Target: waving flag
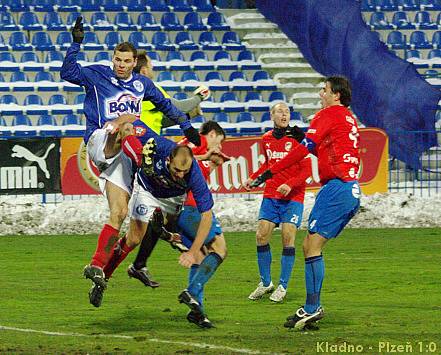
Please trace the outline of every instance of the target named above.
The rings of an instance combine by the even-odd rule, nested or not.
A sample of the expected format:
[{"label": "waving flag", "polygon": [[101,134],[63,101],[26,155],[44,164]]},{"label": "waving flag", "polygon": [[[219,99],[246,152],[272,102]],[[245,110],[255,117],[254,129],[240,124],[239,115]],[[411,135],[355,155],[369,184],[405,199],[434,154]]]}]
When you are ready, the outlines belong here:
[{"label": "waving flag", "polygon": [[[352,99],[351,108],[364,125],[382,128],[387,132],[390,138],[390,151],[392,155],[414,167],[420,167],[418,156],[424,151],[437,144],[435,128],[435,116],[438,102],[441,98],[441,92],[422,79],[411,64],[399,58],[389,51],[386,45],[378,39],[378,36],[367,27],[361,15],[359,3],[353,0],[256,0],[257,7],[265,17],[277,24],[282,31],[297,45],[305,58],[316,71],[325,76],[340,74],[346,76],[350,81],[352,88]],[[423,131],[416,139],[406,133],[410,131]]]}]

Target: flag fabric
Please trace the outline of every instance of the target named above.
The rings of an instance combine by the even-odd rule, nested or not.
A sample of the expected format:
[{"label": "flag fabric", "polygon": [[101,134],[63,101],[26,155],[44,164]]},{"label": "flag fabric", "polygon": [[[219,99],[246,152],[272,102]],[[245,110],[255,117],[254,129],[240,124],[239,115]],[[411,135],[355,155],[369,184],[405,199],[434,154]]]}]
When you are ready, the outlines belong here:
[{"label": "flag fabric", "polygon": [[[377,34],[369,29],[362,18],[359,2],[351,0],[257,0],[256,5],[262,14],[277,25],[298,47],[305,58],[315,70],[324,76],[343,75],[349,79],[352,89],[352,99],[351,108],[364,125],[382,128],[388,133],[390,140],[390,154],[416,168],[420,166],[419,157],[422,152],[437,144],[435,125],[435,119],[438,102],[441,98],[441,92],[422,78],[411,64],[393,54],[379,38]],[[409,135],[409,131],[422,131],[417,135]]]}]

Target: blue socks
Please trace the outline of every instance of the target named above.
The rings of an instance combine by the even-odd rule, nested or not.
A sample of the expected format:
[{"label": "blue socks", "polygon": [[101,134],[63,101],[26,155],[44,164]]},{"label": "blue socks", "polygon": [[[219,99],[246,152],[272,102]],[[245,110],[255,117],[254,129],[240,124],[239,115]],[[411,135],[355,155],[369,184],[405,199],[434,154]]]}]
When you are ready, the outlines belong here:
[{"label": "blue socks", "polygon": [[259,271],[261,279],[263,286],[268,287],[271,282],[271,268],[272,256],[270,246],[269,244],[265,244],[267,245],[257,246],[257,256]]},{"label": "blue socks", "polygon": [[198,302],[202,307],[203,294],[203,290],[204,286],[213,275],[216,270],[223,260],[217,253],[212,252],[205,257],[200,265],[192,265],[189,275],[189,281],[188,290],[190,294],[197,298]]},{"label": "blue socks", "polygon": [[315,312],[320,305],[320,294],[324,277],[324,262],[323,257],[324,256],[320,255],[307,258],[305,258],[305,279],[307,295],[304,309],[307,313],[311,314]]},{"label": "blue socks", "polygon": [[287,285],[290,279],[291,273],[294,265],[295,259],[295,247],[284,247],[283,250],[281,260],[281,271],[279,284],[283,286],[285,290],[287,289]]}]

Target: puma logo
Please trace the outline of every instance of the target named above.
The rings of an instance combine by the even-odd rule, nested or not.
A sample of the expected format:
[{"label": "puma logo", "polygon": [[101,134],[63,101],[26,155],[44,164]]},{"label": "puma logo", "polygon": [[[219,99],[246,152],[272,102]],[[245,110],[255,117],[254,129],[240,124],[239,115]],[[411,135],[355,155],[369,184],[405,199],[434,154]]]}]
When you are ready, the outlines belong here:
[{"label": "puma logo", "polygon": [[41,170],[44,172],[46,179],[50,179],[50,174],[47,168],[46,159],[50,151],[55,147],[55,143],[51,143],[48,147],[45,153],[42,157],[37,156],[26,148],[19,145],[15,145],[11,148],[13,152],[10,157],[23,158],[31,162],[36,162]]}]

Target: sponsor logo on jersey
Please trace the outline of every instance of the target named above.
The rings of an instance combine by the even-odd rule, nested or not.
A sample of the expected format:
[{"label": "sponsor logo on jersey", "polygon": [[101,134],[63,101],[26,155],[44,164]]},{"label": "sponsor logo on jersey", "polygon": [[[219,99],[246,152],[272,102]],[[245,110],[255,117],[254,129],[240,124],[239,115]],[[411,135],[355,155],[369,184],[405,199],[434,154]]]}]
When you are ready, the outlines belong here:
[{"label": "sponsor logo on jersey", "polygon": [[358,184],[354,184],[352,187],[352,194],[354,198],[359,199],[360,197],[360,189]]},{"label": "sponsor logo on jersey", "polygon": [[117,86],[119,85],[118,81],[115,77],[111,77],[110,80],[113,85]]},{"label": "sponsor logo on jersey", "polygon": [[148,131],[147,130],[145,127],[139,126],[134,126],[135,134],[137,136],[141,136],[146,135],[144,134]]},{"label": "sponsor logo on jersey", "polygon": [[143,92],[144,90],[144,86],[142,82],[138,80],[137,80],[133,82],[133,85],[136,90],[140,92]]},{"label": "sponsor logo on jersey", "polygon": [[269,150],[271,149],[267,149],[266,152],[269,159],[282,159],[289,153],[285,151],[284,152],[274,151]]},{"label": "sponsor logo on jersey", "polygon": [[312,129],[310,127],[307,131],[307,135],[309,132],[309,134],[313,134],[316,133],[316,129]]},{"label": "sponsor logo on jersey", "polygon": [[285,145],[285,149],[286,151],[290,151],[292,147],[292,142],[286,142]]},{"label": "sponsor logo on jersey", "polygon": [[144,205],[145,204],[141,204],[136,207],[136,212],[137,214],[142,216],[147,214],[148,210],[148,206]]},{"label": "sponsor logo on jersey", "polygon": [[349,153],[347,153],[343,155],[343,161],[346,163],[359,164],[359,159],[356,157],[351,156]]},{"label": "sponsor logo on jersey", "polygon": [[129,93],[124,93],[115,98],[115,97],[110,99],[106,101],[106,108],[108,117],[113,117],[118,116],[125,113],[140,114],[141,110],[141,104],[142,98],[139,98]]}]

